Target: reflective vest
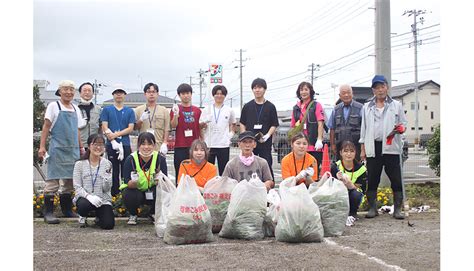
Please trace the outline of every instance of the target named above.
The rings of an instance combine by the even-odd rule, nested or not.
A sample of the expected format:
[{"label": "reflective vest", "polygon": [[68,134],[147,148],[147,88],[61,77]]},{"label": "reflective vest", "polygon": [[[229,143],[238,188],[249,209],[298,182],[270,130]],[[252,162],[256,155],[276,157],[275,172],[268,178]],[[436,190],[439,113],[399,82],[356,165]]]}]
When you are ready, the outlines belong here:
[{"label": "reflective vest", "polygon": [[360,134],[361,124],[362,118],[360,113],[363,107],[361,103],[353,100],[350,107],[350,111],[347,120],[344,117],[343,106],[344,108],[344,103],[342,102],[337,105],[334,110],[335,126],[334,128],[335,132],[335,139],[337,145],[344,141],[348,140],[354,143],[354,144],[358,144],[360,138]]},{"label": "reflective vest", "polygon": [[[343,166],[341,160],[337,160],[336,164],[339,170],[340,171],[349,176],[353,184],[356,183],[357,179],[367,171],[367,169],[365,166],[361,166],[357,171],[351,172],[351,175],[349,175],[349,174]],[[361,188],[356,189],[361,192],[363,192]]]},{"label": "reflective vest", "polygon": [[[149,189],[151,187],[155,185],[155,179],[154,181],[156,165],[159,153],[157,151],[153,151],[152,156],[151,164],[149,170],[145,172],[142,169],[140,165],[139,158],[137,151],[136,151],[131,154],[134,160],[135,168],[137,172],[138,176],[137,189],[141,191],[145,191]],[[121,190],[129,186],[127,183],[123,183],[120,187]],[[149,184],[146,176],[150,178]],[[146,175],[144,174],[147,173]]]},{"label": "reflective vest", "polygon": [[[306,109],[307,111],[306,124],[306,129],[308,132],[309,145],[315,145],[316,142],[318,137],[318,121],[317,121],[315,113],[316,109],[317,101],[314,101],[312,105],[308,108]],[[303,114],[301,114],[301,108],[297,105],[296,104],[293,108],[293,116],[296,123],[299,119],[303,117]]]}]

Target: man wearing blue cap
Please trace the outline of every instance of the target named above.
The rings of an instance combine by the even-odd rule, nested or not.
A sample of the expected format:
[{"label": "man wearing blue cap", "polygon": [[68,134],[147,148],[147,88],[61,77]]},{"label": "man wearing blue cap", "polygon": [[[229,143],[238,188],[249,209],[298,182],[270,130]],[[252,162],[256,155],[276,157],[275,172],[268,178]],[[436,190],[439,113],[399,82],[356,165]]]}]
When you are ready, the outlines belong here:
[{"label": "man wearing blue cap", "polygon": [[405,131],[405,127],[407,122],[403,108],[401,103],[388,96],[388,84],[386,78],[382,75],[376,75],[372,80],[372,87],[374,97],[364,104],[359,144],[361,144],[361,160],[367,160],[368,180],[368,188],[366,193],[369,206],[369,210],[365,218],[372,218],[378,215],[376,202],[378,185],[379,185],[382,168],[385,167],[385,171],[390,180],[393,193],[394,209],[393,217],[397,219],[404,219],[401,209],[403,198],[403,194],[401,176],[400,156],[402,152],[403,142],[401,136]]}]

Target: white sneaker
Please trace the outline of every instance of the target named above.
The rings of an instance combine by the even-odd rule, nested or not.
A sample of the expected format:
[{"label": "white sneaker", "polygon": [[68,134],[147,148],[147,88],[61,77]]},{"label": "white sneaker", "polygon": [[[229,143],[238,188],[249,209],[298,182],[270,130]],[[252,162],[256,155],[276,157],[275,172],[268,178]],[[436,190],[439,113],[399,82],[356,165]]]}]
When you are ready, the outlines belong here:
[{"label": "white sneaker", "polygon": [[85,228],[87,225],[87,218],[85,217],[79,216],[78,220],[79,222],[80,228]]},{"label": "white sneaker", "polygon": [[136,225],[137,223],[137,216],[135,215],[130,215],[129,219],[127,223],[129,225]]},{"label": "white sneaker", "polygon": [[353,226],[355,221],[356,221],[356,218],[352,216],[348,216],[346,222],[346,226]]}]

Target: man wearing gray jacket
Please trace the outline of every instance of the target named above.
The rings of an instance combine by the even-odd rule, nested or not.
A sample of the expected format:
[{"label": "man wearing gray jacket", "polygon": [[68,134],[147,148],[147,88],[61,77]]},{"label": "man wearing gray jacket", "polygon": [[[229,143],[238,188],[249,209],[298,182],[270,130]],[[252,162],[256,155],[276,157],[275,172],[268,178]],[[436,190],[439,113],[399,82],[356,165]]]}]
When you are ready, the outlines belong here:
[{"label": "man wearing gray jacket", "polygon": [[367,160],[368,181],[367,198],[369,205],[369,210],[365,218],[372,218],[378,215],[376,203],[377,195],[377,189],[380,182],[380,178],[383,166],[385,171],[390,180],[393,193],[394,209],[393,217],[397,219],[404,219],[401,210],[403,199],[403,194],[401,176],[400,155],[402,152],[403,142],[401,136],[405,131],[405,127],[407,122],[403,108],[401,103],[388,96],[388,86],[387,81],[383,75],[376,75],[372,80],[372,88],[374,96],[371,100],[364,104],[361,127],[361,131],[359,143],[361,143],[361,160]]}]

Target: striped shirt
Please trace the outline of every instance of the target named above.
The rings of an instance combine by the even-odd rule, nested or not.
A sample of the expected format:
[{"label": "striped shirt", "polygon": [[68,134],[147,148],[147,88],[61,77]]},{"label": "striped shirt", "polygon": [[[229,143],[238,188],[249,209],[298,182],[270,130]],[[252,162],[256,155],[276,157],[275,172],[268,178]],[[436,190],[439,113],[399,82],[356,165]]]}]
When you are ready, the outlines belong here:
[{"label": "striped shirt", "polygon": [[[89,160],[80,160],[75,163],[73,175],[73,183],[75,191],[75,196],[73,200],[74,204],[81,197],[86,198],[87,195],[92,194],[98,196],[102,200],[102,204],[106,204],[111,205],[112,197],[111,198],[112,175],[112,163],[108,160],[102,157],[101,158],[98,170],[97,166],[94,167],[90,165]],[[94,186],[93,181],[95,181]]]}]

